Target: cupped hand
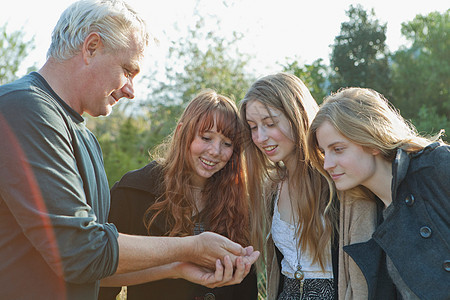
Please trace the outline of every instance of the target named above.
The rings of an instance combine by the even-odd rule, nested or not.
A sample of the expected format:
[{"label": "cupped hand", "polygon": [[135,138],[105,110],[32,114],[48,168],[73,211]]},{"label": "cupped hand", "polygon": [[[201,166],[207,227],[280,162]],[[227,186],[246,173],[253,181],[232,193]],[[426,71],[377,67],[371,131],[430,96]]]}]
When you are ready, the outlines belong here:
[{"label": "cupped hand", "polygon": [[224,275],[224,268],[219,258],[216,263],[215,271],[192,263],[186,262],[179,262],[177,267],[178,271],[177,273],[179,278],[182,278],[191,282],[205,286],[209,288],[217,287],[219,283],[223,281]]},{"label": "cupped hand", "polygon": [[[215,271],[190,263],[179,263],[179,273],[180,277],[197,284],[203,285],[209,288],[221,287],[222,286],[239,284],[248,274],[251,268],[251,264],[244,262],[244,257],[237,257],[235,263],[235,267],[233,267],[233,263],[228,255],[223,258],[223,265],[219,259],[216,262]],[[253,254],[252,259],[257,259],[257,255]]]},{"label": "cupped hand", "polygon": [[189,261],[195,264],[211,269],[216,269],[216,265],[217,259],[222,259],[228,255],[234,267],[236,258],[240,256],[247,257],[251,257],[247,253],[249,250],[221,235],[211,232],[205,232],[191,237],[195,245]]},{"label": "cupped hand", "polygon": [[255,263],[258,258],[259,258],[260,252],[258,251],[254,251],[253,247],[251,246],[249,246],[245,248],[246,253],[243,257],[243,261],[246,265],[249,264],[250,266],[254,263]]}]

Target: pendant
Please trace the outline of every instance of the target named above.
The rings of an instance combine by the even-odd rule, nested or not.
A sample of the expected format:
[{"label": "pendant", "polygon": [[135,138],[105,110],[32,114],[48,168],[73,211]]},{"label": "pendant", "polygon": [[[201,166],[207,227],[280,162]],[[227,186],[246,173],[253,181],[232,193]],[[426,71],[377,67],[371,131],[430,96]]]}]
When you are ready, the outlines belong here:
[{"label": "pendant", "polygon": [[300,281],[304,279],[304,273],[301,269],[301,267],[298,267],[296,272],[294,274],[295,279],[300,280]]}]

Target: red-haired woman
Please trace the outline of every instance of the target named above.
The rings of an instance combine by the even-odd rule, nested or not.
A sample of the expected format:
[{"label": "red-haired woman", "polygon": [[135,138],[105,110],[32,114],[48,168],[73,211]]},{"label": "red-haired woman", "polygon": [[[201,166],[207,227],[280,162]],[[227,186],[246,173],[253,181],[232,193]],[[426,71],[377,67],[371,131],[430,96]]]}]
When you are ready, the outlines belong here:
[{"label": "red-haired woman", "polygon": [[[168,140],[157,148],[162,155],[141,169],[127,173],[111,190],[111,207],[109,221],[115,224],[120,232],[140,235],[165,236],[186,236],[211,231],[221,234],[242,245],[249,245],[249,214],[242,160],[241,124],[236,106],[230,99],[209,90],[201,93],[190,102],[183,113],[173,133]],[[251,271],[240,284],[215,288],[210,288],[181,279],[165,279],[127,287],[127,300],[140,299],[257,299],[256,273]],[[100,299],[114,299],[119,289],[101,288]]]}]

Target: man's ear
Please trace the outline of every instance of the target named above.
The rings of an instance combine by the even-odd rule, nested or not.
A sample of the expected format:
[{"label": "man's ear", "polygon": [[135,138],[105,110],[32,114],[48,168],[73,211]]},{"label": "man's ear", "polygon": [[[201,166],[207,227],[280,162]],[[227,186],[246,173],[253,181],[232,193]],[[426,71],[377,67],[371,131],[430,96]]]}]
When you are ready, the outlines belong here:
[{"label": "man's ear", "polygon": [[100,35],[96,32],[93,32],[88,35],[83,44],[82,47],[83,60],[84,60],[86,64],[89,64],[90,59],[94,57],[102,46],[102,43]]}]

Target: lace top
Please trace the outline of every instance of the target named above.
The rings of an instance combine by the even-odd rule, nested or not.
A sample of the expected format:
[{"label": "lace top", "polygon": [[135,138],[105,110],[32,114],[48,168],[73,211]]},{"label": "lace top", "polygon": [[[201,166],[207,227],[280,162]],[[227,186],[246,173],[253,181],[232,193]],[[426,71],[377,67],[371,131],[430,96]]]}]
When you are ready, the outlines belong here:
[{"label": "lace top", "polygon": [[[278,193],[275,200],[274,208],[274,212],[271,231],[273,241],[284,257],[281,263],[281,273],[290,278],[294,278],[294,274],[297,269],[298,262],[297,261],[297,250],[298,240],[295,236],[295,226],[282,220],[281,220],[279,211],[278,210],[278,201],[280,193],[280,189],[278,189]],[[301,266],[306,278],[312,279],[313,278],[324,278],[326,279],[333,278],[331,259],[325,266],[325,271],[323,273],[319,264],[311,264],[312,258],[306,253],[302,252],[299,256]],[[331,247],[329,251],[331,255]]]}]

